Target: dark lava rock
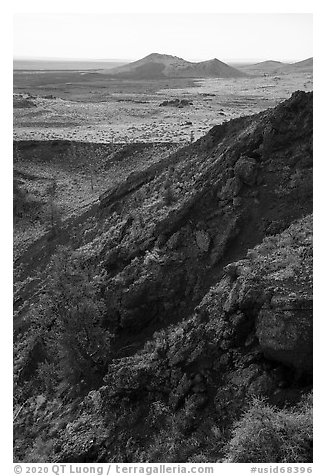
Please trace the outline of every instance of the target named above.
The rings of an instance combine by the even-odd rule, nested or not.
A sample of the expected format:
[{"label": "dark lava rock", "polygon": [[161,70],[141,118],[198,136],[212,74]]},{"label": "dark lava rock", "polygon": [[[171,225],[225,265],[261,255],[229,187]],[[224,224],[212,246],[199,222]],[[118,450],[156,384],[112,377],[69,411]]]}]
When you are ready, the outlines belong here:
[{"label": "dark lava rock", "polygon": [[257,336],[262,349],[266,357],[283,363],[292,367],[297,370],[299,375],[306,373],[312,374],[313,354],[313,348],[312,344],[313,332],[313,316],[312,301],[311,297],[305,297],[305,299],[284,297],[279,300],[277,305],[270,308],[263,308],[260,312],[257,319]]},{"label": "dark lava rock", "polygon": [[234,167],[234,172],[235,176],[242,182],[247,185],[252,186],[255,184],[257,177],[257,163],[255,159],[247,157],[241,157],[236,163]]},{"label": "dark lava rock", "polygon": [[179,107],[181,108],[187,106],[192,105],[194,104],[190,101],[186,99],[181,99],[175,98],[177,99],[170,100],[166,100],[159,104],[159,107],[166,106]]}]

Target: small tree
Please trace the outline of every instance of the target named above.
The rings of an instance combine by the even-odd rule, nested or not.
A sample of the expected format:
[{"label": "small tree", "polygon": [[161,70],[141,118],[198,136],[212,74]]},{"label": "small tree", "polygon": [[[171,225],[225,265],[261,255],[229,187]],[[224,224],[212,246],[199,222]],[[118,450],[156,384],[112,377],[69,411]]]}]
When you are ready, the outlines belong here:
[{"label": "small tree", "polygon": [[170,206],[173,202],[174,201],[174,197],[172,188],[173,178],[174,168],[170,166],[169,172],[168,170],[167,175],[165,181],[163,185],[163,201],[166,206]]},{"label": "small tree", "polygon": [[91,189],[93,192],[94,188],[94,164],[92,160],[91,160],[89,164],[89,171],[90,177]]},{"label": "small tree", "polygon": [[55,202],[56,195],[58,186],[56,178],[52,178],[51,181],[46,190],[46,192],[49,196],[48,201],[48,207],[47,215],[49,216],[51,231],[53,235],[56,235],[60,225],[61,219],[61,214],[59,209]]},{"label": "small tree", "polygon": [[52,350],[53,356],[58,355],[61,378],[72,384],[82,383],[91,384],[100,380],[105,373],[109,350],[111,336],[102,325],[105,308],[103,300],[99,296],[99,279],[95,274],[94,268],[88,264],[82,262],[80,258],[64,247],[55,258],[52,265],[51,280],[48,286],[48,293],[49,311],[54,318],[48,342]]},{"label": "small tree", "polygon": [[27,197],[26,193],[18,184],[17,180],[14,179],[13,186],[13,211],[14,219],[23,217],[28,205]]}]

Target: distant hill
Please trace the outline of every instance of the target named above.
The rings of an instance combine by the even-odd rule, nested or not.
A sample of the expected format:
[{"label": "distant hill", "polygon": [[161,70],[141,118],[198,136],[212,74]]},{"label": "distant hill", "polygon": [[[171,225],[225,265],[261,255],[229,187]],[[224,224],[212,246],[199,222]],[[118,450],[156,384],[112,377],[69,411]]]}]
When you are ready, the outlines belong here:
[{"label": "distant hill", "polygon": [[285,63],[278,61],[269,60],[253,64],[248,64],[238,65],[237,67],[239,70],[248,74],[256,75],[285,73],[298,72],[312,72],[313,68],[313,58],[309,58],[300,62],[292,63]]},{"label": "distant hill", "polygon": [[283,63],[279,61],[270,60],[266,60],[268,61],[265,61],[253,64],[248,64],[240,65],[239,64],[238,69],[245,72],[249,74],[271,74],[276,73],[279,69],[280,68],[286,65],[286,63]]},{"label": "distant hill", "polygon": [[313,72],[313,57],[312,57],[305,60],[298,62],[290,64],[287,64],[280,68],[280,71],[285,72]]},{"label": "distant hill", "polygon": [[246,76],[246,73],[238,70],[216,59],[200,62],[190,62],[176,56],[153,53],[139,60],[117,68],[110,70],[110,74],[121,77],[133,79],[148,79],[171,78],[201,78],[210,77],[233,78]]}]

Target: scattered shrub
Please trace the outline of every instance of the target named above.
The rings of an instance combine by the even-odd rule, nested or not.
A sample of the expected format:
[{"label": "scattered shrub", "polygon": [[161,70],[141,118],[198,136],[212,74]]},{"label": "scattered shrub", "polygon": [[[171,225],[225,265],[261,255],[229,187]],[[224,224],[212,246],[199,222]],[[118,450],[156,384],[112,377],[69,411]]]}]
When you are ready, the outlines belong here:
[{"label": "scattered shrub", "polygon": [[312,422],[312,396],[308,395],[297,407],[280,409],[274,407],[259,399],[254,399],[250,407],[234,426],[233,435],[227,446],[227,456],[228,462],[237,463],[301,463],[312,462],[312,439],[313,435]]}]

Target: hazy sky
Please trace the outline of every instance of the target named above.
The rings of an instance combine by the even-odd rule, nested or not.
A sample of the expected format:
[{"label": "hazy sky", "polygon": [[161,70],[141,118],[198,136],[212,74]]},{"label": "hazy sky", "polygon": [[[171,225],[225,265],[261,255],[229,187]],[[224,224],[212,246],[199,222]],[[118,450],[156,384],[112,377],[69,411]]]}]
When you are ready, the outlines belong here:
[{"label": "hazy sky", "polygon": [[202,60],[216,58],[223,60],[300,60],[313,56],[312,41],[312,14],[204,14],[91,14],[85,15],[51,14],[20,14],[14,16],[14,57],[66,58],[87,59],[138,59],[152,52],[165,53],[183,57],[188,60]]}]

